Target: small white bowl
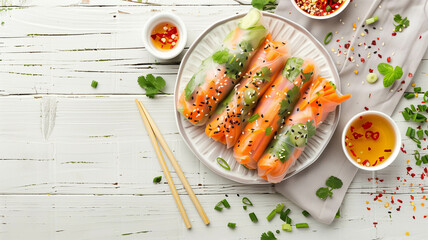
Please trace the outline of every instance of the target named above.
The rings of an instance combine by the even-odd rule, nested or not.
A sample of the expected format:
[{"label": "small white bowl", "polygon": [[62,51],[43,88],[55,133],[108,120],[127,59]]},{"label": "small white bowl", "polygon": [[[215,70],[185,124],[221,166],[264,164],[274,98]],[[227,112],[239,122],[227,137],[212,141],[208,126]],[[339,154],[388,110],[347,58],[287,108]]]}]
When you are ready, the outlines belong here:
[{"label": "small white bowl", "polygon": [[[186,44],[187,38],[187,31],[183,21],[176,15],[168,12],[167,12],[157,14],[148,20],[145,24],[142,33],[143,42],[145,47],[151,54],[157,58],[166,60],[167,59],[171,59],[179,55],[183,50]],[[158,50],[153,44],[151,40],[151,33],[154,27],[163,22],[169,22],[173,24],[177,27],[179,35],[179,39],[176,46],[170,50],[164,51]]]},{"label": "small white bowl", "polygon": [[[347,123],[343,131],[341,141],[343,150],[347,158],[352,164],[360,169],[371,171],[375,171],[383,169],[390,165],[397,157],[399,153],[400,149],[401,141],[401,136],[399,128],[391,117],[381,112],[377,111],[366,111],[358,114],[351,118]],[[382,163],[378,165],[369,167],[361,165],[355,162],[349,154],[347,150],[345,145],[345,141],[346,133],[352,122],[361,116],[369,115],[370,114],[377,115],[381,117],[390,123],[394,131],[395,141],[394,148],[391,155]]]},{"label": "small white bowl", "polygon": [[345,1],[341,7],[338,10],[331,14],[324,16],[316,16],[309,14],[301,9],[300,8],[295,1],[296,0],[291,0],[291,1],[293,5],[299,12],[308,17],[315,19],[328,19],[333,17],[339,14],[349,5],[350,1],[351,0],[345,0]]}]

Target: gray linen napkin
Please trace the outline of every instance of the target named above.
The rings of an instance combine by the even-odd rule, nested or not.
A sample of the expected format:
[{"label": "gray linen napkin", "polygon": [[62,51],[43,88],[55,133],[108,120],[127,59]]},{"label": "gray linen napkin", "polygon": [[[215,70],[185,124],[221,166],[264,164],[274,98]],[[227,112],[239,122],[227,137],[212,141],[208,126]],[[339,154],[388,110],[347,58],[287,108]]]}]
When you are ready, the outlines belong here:
[{"label": "gray linen napkin", "polygon": [[[342,104],[341,115],[337,129],[329,144],[317,161],[299,174],[275,186],[277,191],[296,204],[310,213],[313,218],[325,224],[330,224],[334,219],[335,215],[343,200],[345,194],[356,173],[357,169],[346,159],[341,146],[341,135],[346,122],[354,115],[367,109],[381,111],[391,116],[404,91],[412,80],[411,74],[415,72],[428,46],[428,5],[426,0],[384,0],[353,0],[341,14],[329,20],[314,20],[302,15],[292,5],[290,0],[281,0],[275,14],[286,17],[304,26],[322,43],[328,32],[333,32],[334,38],[326,47],[335,62],[341,78],[341,93],[353,95],[351,99]],[[385,88],[382,83],[383,78],[379,73],[379,80],[374,84],[368,84],[365,79],[371,68],[377,73],[377,65],[382,62],[387,62],[387,57],[391,57],[390,65],[402,67],[404,73],[402,78],[398,80],[389,88]],[[341,178],[344,184],[342,188],[334,191],[334,196],[324,201],[319,199],[315,194],[316,190],[324,185],[326,179],[332,175]],[[410,20],[409,26],[396,34],[396,36],[392,36],[394,26],[393,15],[398,13]],[[368,26],[363,26],[365,19],[378,15],[379,21]],[[350,44],[349,49],[344,49],[346,43]],[[353,23],[358,27],[353,31]],[[342,51],[338,57],[338,50]],[[343,52],[349,53],[346,57]],[[352,46],[355,51],[350,51]],[[358,69],[358,74],[353,73]],[[364,58],[364,64],[360,59]]]}]

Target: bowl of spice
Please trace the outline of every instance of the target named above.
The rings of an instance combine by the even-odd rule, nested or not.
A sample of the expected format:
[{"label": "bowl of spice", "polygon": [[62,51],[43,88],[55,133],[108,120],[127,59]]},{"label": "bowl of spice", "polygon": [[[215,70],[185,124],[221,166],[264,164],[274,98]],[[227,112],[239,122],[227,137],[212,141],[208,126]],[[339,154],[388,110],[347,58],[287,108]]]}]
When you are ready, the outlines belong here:
[{"label": "bowl of spice", "polygon": [[349,120],[344,129],[342,136],[342,144],[343,150],[348,159],[352,164],[361,169],[370,171],[374,171],[382,169],[388,166],[395,160],[398,155],[400,150],[401,138],[400,132],[395,122],[387,115],[381,112],[375,111],[366,111],[356,115]]},{"label": "bowl of spice", "polygon": [[142,34],[143,40],[144,45],[149,52],[156,57],[160,59],[171,59],[175,57],[181,53],[185,46],[187,39],[187,32],[184,23],[177,15],[167,12],[156,14],[145,23]]},{"label": "bowl of spice", "polygon": [[326,19],[331,18],[337,15],[341,12],[346,8],[350,1],[351,0],[290,0],[296,9],[304,15],[316,19]]}]

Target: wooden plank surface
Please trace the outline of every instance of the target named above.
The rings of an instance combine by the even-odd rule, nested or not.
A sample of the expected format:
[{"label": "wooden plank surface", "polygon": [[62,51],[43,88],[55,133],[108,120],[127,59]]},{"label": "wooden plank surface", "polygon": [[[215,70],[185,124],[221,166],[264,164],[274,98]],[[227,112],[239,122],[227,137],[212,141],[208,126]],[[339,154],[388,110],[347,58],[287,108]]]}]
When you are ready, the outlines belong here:
[{"label": "wooden plank surface", "polygon": [[[201,239],[258,239],[262,232],[279,229],[281,222],[278,218],[269,224],[264,218],[277,203],[283,202],[293,210],[292,216],[295,221],[309,222],[312,228],[289,233],[281,232],[280,239],[307,239],[322,238],[339,239],[346,233],[349,239],[403,239],[408,231],[412,239],[422,239],[425,235],[426,219],[428,202],[422,199],[428,188],[428,180],[419,178],[424,169],[415,166],[412,154],[415,146],[404,136],[403,140],[407,154],[401,153],[391,167],[375,173],[359,172],[349,189],[342,208],[342,217],[329,226],[302,217],[300,209],[275,192],[272,185],[242,185],[217,176],[199,162],[188,149],[178,132],[174,116],[172,95],[159,96],[149,100],[136,82],[138,76],[149,73],[163,76],[167,80],[166,94],[172,93],[180,58],[170,61],[157,61],[147,53],[141,43],[140,32],[144,21],[159,11],[173,11],[184,20],[189,30],[188,46],[207,26],[220,19],[249,9],[248,1],[223,0],[219,1],[122,1],[117,0],[95,1],[83,5],[80,1],[45,1],[2,1],[4,11],[0,12],[0,40],[0,95],[5,95],[0,98],[0,239]],[[180,163],[189,181],[211,220],[210,226],[204,226],[183,188],[178,184],[178,190],[194,227],[190,232],[185,229],[166,183],[155,185],[151,182],[154,176],[163,175],[134,102],[136,97],[142,100],[161,130]],[[414,76],[414,82],[424,90],[428,89],[428,53]],[[417,99],[401,101],[393,117],[399,125],[403,136],[409,123],[404,122],[399,111],[411,103],[416,104],[422,100],[420,95]],[[214,211],[213,206],[226,197],[233,207],[221,213]],[[240,198],[248,196],[256,206],[244,212]],[[394,198],[402,199],[403,205],[396,202],[388,207],[383,206],[395,191]],[[253,210],[261,221],[257,224],[252,224],[247,216]],[[225,226],[229,221],[238,223],[237,229],[231,230]],[[100,82],[97,90],[89,87],[92,80]],[[374,202],[373,197],[383,192],[382,202]],[[405,169],[412,166],[413,178]],[[179,182],[170,165],[175,182]],[[413,211],[411,195],[417,210]],[[395,211],[401,205],[401,211]]]}]

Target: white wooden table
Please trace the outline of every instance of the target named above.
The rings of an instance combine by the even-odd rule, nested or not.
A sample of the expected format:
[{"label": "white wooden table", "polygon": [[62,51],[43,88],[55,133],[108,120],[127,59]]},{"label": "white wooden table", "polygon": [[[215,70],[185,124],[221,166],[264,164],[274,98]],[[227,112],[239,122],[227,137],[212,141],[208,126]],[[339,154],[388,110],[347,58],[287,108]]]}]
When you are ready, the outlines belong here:
[{"label": "white wooden table", "polygon": [[[188,28],[188,46],[211,23],[234,14],[247,11],[251,6],[238,0],[184,0],[180,1],[154,0],[149,3],[114,0],[91,0],[89,4],[81,4],[80,0],[23,0],[13,1],[3,0],[0,17],[0,57],[0,143],[0,239],[259,239],[262,232],[279,229],[282,222],[277,216],[271,223],[264,218],[277,203],[283,202],[293,210],[291,216],[295,222],[308,222],[311,228],[288,233],[282,232],[278,235],[280,239],[356,239],[426,239],[428,201],[422,200],[422,187],[428,189],[427,181],[420,178],[423,168],[415,166],[411,154],[416,146],[407,137],[403,138],[408,154],[401,153],[393,165],[378,173],[359,172],[349,189],[342,207],[342,217],[329,226],[323,225],[301,215],[301,210],[274,191],[272,185],[242,185],[217,176],[201,164],[190,152],[178,132],[174,118],[172,93],[180,58],[169,61],[156,61],[143,47],[140,35],[143,23],[152,15],[161,11],[173,11],[183,19]],[[166,182],[156,185],[151,182],[154,176],[163,175],[134,102],[136,97],[142,100],[157,123],[180,163],[188,179],[210,218],[211,224],[205,227],[170,166],[172,173],[193,226],[191,231],[185,229]],[[166,90],[167,94],[149,100],[137,83],[137,77],[149,73],[163,76],[167,82]],[[424,90],[428,90],[428,53],[414,76],[414,82]],[[242,208],[241,199],[244,195],[249,197],[256,206],[252,209],[261,220],[255,225]],[[416,104],[422,101],[420,97],[413,100],[402,100],[393,116],[404,132],[409,124],[404,122],[399,111],[411,103]],[[233,207],[220,213],[213,209],[214,205],[226,197]],[[403,203],[390,204],[391,209],[383,207],[394,191],[394,199],[401,199]],[[237,228],[233,231],[225,226],[229,222],[237,222]],[[376,193],[383,193],[382,202],[373,202]],[[406,166],[412,166],[415,177],[407,175]],[[100,83],[95,90],[90,86],[93,79]],[[415,199],[416,212],[411,205],[411,194]],[[400,204],[401,211],[395,211]]]}]

